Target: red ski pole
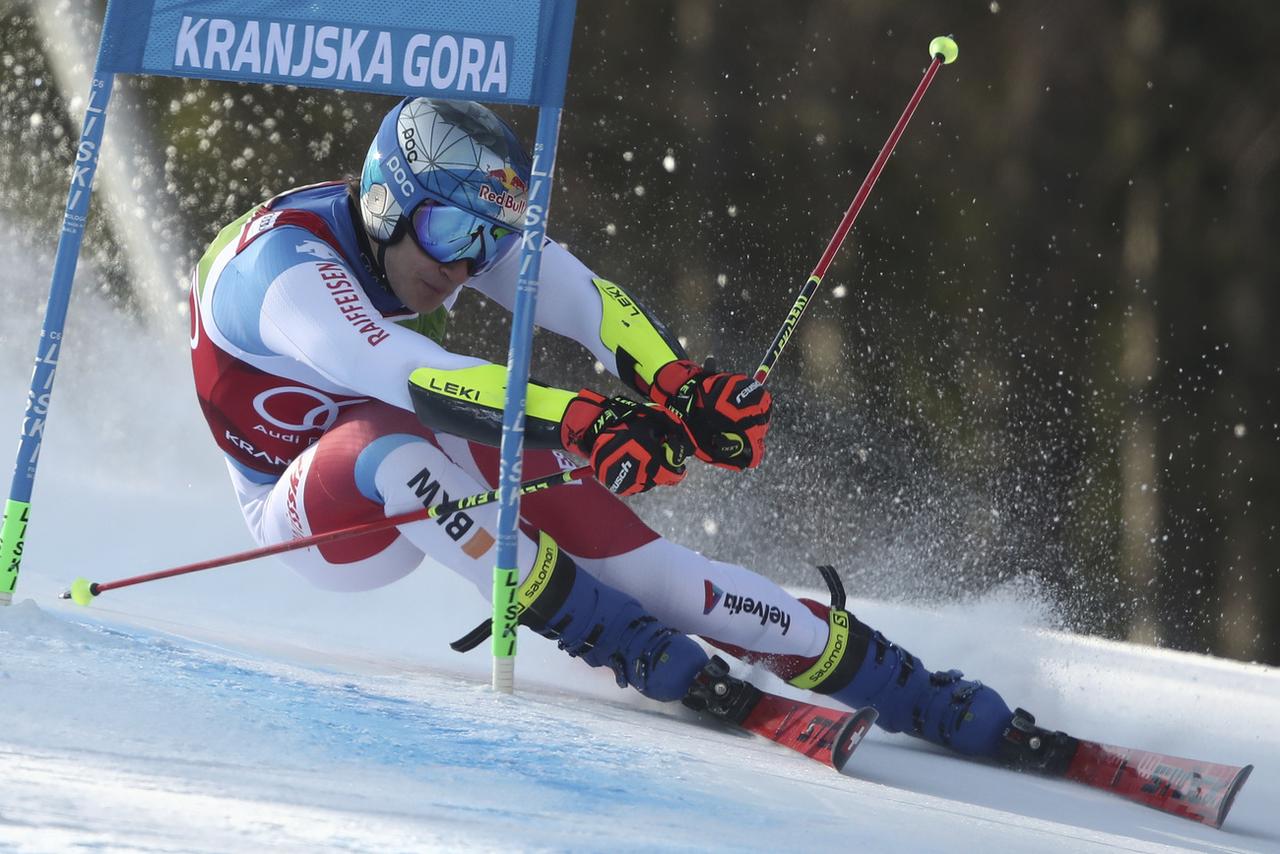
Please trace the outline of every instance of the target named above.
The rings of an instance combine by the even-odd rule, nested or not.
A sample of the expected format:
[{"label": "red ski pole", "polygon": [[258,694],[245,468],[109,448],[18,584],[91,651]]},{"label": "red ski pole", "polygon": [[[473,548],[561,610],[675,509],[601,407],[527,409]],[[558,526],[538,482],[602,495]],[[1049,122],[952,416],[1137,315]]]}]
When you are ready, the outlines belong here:
[{"label": "red ski pole", "polygon": [[930,42],[929,51],[933,59],[868,173],[816,266],[800,292],[754,376],[757,382],[763,383],[789,340],[805,309],[846,237],[913,114],[941,65],[953,62],[958,54],[958,47],[952,38],[940,36]]},{"label": "red ski pole", "polygon": [[[216,558],[173,568],[103,583],[91,582],[82,577],[75,580],[69,590],[62,593],[60,599],[71,599],[81,605],[88,605],[92,599],[103,592],[265,557],[371,533],[426,519],[436,518],[490,503],[498,498],[498,490],[490,491],[443,503],[432,507],[413,511]],[[521,483],[518,494],[525,495],[588,476],[592,473],[591,466],[582,466],[531,480]]]}]

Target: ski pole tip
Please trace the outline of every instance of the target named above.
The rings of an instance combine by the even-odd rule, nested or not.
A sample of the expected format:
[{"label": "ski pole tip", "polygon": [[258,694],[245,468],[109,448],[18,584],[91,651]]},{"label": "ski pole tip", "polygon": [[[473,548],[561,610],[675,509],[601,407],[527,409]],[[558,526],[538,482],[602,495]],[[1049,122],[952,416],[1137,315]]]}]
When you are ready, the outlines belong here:
[{"label": "ski pole tip", "polygon": [[69,598],[77,604],[83,606],[88,606],[96,594],[93,583],[82,577],[76,579],[72,584],[70,590],[63,594],[62,598]]},{"label": "ski pole tip", "polygon": [[954,40],[948,36],[940,36],[933,38],[929,45],[929,53],[931,57],[941,56],[944,64],[950,64],[954,62],[958,56],[958,45]]}]

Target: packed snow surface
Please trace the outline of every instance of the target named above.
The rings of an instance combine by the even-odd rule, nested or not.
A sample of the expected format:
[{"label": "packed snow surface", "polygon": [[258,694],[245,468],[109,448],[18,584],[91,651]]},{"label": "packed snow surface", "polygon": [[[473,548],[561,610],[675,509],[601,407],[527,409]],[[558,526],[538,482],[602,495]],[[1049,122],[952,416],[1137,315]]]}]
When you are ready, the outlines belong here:
[{"label": "packed snow surface", "polygon": [[[33,595],[0,612],[0,699],[7,723],[0,744],[0,849],[51,851],[87,847],[147,851],[340,850],[838,850],[897,851],[1280,850],[1275,720],[1280,720],[1280,673],[1265,668],[1060,635],[1016,625],[1016,606],[1000,602],[950,614],[856,602],[860,615],[913,642],[918,654],[985,675],[1047,721],[1104,741],[1258,767],[1221,832],[1067,783],[1029,777],[958,760],[905,737],[873,732],[843,776],[767,742],[699,723],[683,710],[661,706],[616,689],[606,675],[561,658],[551,645],[530,636],[519,660],[519,692],[512,698],[491,693],[484,681],[484,652],[448,659],[440,650],[466,608],[480,609],[475,592],[425,571],[387,595],[323,598],[298,584],[294,592],[260,592],[247,567],[223,576],[224,597],[253,599],[252,613],[275,608],[312,623],[307,638],[257,616],[239,624],[183,615],[213,587],[175,581],[168,588],[176,612],[134,604],[125,591],[104,594],[88,612],[58,602],[42,578],[25,578]],[[380,652],[384,624],[417,639]],[[290,582],[284,570],[257,569]]]}]

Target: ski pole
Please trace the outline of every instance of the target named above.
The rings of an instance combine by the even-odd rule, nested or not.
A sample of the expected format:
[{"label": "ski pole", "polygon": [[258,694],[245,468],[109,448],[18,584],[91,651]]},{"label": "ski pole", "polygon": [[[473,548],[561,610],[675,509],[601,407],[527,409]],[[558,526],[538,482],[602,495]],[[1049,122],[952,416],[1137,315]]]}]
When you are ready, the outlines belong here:
[{"label": "ski pole", "polygon": [[805,283],[754,376],[757,382],[763,383],[788,341],[835,255],[841,246],[876,182],[883,167],[896,146],[914,112],[941,65],[953,62],[958,54],[958,47],[952,38],[940,36],[930,41],[929,52],[933,59],[868,173],[816,266]]},{"label": "ski pole", "polygon": [[[59,598],[72,600],[81,605],[88,605],[93,598],[107,591],[247,561],[372,533],[412,522],[447,516],[455,512],[491,503],[497,499],[499,493],[496,489],[430,507],[241,552],[173,568],[103,583],[91,582],[82,577],[75,580],[69,590],[62,593]],[[525,495],[589,476],[592,471],[590,465],[575,468],[523,482],[518,489],[519,495]]]}]

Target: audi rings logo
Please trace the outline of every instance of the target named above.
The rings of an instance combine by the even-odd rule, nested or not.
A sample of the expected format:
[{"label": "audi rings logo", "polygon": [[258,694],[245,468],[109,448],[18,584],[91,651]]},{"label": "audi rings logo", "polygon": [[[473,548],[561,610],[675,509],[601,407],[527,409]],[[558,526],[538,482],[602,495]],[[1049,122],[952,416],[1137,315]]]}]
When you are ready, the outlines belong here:
[{"label": "audi rings logo", "polygon": [[323,393],[311,388],[296,386],[284,386],[265,390],[253,399],[254,410],[264,419],[282,430],[297,432],[328,430],[337,420],[341,407],[367,402],[369,398],[360,398],[338,402]]}]

